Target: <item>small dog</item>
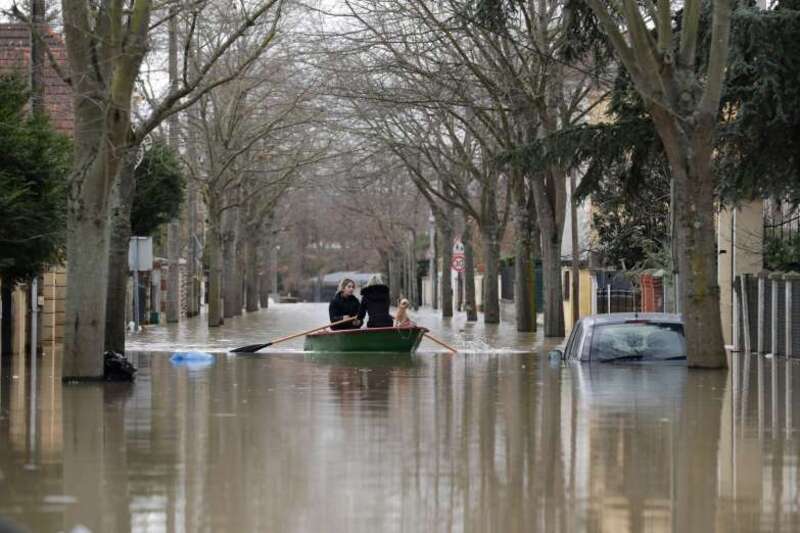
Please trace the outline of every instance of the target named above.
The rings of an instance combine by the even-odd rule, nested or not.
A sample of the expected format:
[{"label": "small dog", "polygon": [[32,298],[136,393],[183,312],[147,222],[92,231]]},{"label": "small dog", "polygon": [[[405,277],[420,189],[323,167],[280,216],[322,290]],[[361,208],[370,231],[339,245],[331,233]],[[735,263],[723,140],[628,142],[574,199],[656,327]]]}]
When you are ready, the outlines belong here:
[{"label": "small dog", "polygon": [[395,318],[395,327],[415,327],[416,325],[408,316],[407,310],[409,306],[409,302],[406,298],[402,298],[398,303],[398,309]]}]

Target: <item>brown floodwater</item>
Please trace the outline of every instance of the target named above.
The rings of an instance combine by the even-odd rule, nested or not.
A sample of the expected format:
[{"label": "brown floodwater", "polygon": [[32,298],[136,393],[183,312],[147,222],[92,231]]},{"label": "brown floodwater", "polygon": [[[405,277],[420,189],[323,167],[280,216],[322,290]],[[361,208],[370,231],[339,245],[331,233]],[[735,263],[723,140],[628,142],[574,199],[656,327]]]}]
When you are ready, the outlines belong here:
[{"label": "brown floodwater", "polygon": [[[456,320],[444,322],[429,311],[415,313],[415,319],[464,351],[453,356],[426,342],[415,356],[346,356],[303,353],[301,339],[253,356],[225,355],[225,349],[266,340],[325,321],[325,305],[286,304],[236,319],[209,333],[200,320],[146,330],[131,339],[131,357],[140,370],[135,385],[61,385],[57,356],[40,357],[34,373],[25,357],[5,358],[0,377],[0,517],[33,532],[206,532],[701,532],[800,531],[800,475],[797,400],[800,389],[800,360],[737,358],[731,371],[689,371],[681,365],[562,365],[543,357],[550,345],[507,324],[489,327]],[[170,352],[189,349],[214,352],[213,364],[178,366],[169,362]]]}]

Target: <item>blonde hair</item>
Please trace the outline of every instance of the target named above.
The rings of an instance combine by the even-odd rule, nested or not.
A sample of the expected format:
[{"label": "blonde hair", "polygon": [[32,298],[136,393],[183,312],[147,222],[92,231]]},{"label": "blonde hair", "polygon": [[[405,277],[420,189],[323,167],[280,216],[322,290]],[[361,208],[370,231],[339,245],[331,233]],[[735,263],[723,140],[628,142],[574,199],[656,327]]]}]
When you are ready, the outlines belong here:
[{"label": "blonde hair", "polygon": [[409,306],[409,302],[408,299],[404,298],[401,298],[398,305],[401,307],[407,307]]},{"label": "blonde hair", "polygon": [[370,278],[366,285],[367,287],[375,285],[384,285],[383,279],[381,274],[375,274],[370,277]]},{"label": "blonde hair", "polygon": [[340,282],[338,288],[338,292],[343,292],[343,291],[349,284],[353,284],[354,288],[356,283],[352,280],[348,278],[343,278]]}]

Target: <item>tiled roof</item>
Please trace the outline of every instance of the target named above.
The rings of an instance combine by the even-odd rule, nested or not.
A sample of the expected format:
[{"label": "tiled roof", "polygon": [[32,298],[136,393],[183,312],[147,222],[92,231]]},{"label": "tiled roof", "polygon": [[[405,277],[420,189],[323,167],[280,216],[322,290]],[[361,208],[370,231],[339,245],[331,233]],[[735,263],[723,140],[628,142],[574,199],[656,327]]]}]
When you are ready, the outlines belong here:
[{"label": "tiled roof", "polygon": [[[19,71],[27,78],[30,58],[30,36],[28,28],[25,24],[17,23],[2,23],[0,27],[0,73]],[[45,82],[45,102],[48,113],[53,124],[58,131],[71,135],[73,130],[72,88],[59,77],[46,57]],[[69,72],[66,50],[61,36],[48,29],[46,40],[52,54],[61,67],[63,72]]]}]

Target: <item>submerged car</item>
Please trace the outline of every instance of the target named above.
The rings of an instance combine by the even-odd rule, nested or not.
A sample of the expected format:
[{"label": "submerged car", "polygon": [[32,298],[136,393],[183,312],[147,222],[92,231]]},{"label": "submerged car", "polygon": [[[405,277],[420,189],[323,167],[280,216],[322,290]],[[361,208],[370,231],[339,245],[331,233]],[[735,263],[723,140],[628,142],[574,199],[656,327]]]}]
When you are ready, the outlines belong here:
[{"label": "submerged car", "polygon": [[573,329],[565,345],[550,352],[550,358],[557,357],[569,361],[592,362],[661,361],[686,360],[686,346],[681,315],[662,313],[612,313],[581,318]]}]

